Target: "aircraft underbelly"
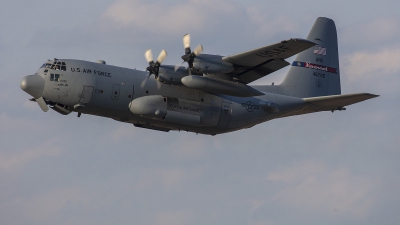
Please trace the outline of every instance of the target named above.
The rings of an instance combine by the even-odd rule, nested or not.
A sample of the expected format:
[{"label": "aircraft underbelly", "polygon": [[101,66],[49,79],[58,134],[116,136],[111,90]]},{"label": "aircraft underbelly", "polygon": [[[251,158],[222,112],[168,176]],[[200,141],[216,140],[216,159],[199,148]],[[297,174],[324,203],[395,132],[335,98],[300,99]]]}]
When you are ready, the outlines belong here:
[{"label": "aircraft underbelly", "polygon": [[[95,82],[82,82],[83,85],[79,92],[79,97],[78,101],[87,106],[77,111],[84,113],[111,118],[120,121],[134,124],[136,126],[152,129],[163,130],[179,130],[207,134],[218,134],[253,126],[253,125],[265,120],[266,112],[259,107],[257,98],[237,98],[229,96],[219,96],[208,93],[187,88],[183,86],[162,84],[150,77],[133,74],[128,74],[130,71],[112,71],[112,78],[97,76]],[[141,109],[145,106],[150,107],[150,111],[136,114],[130,109],[132,102],[142,101],[137,108]],[[163,104],[162,108],[153,107],[152,99],[158,97]],[[158,109],[165,110],[165,116],[158,118],[154,118]]]}]

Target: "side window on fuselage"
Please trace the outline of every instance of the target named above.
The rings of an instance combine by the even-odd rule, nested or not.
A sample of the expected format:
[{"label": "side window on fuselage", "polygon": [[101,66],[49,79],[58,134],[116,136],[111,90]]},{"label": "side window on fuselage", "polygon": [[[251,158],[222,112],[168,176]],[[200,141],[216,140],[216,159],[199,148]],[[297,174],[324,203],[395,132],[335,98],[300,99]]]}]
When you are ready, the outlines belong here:
[{"label": "side window on fuselage", "polygon": [[60,74],[50,74],[50,81],[60,82]]}]

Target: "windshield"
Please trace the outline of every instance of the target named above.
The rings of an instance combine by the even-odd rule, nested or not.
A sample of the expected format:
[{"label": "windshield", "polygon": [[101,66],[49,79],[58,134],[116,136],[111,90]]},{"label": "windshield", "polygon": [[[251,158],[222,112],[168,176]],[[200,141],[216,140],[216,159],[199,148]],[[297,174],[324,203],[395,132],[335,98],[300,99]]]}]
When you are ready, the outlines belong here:
[{"label": "windshield", "polygon": [[41,68],[44,68],[56,70],[66,71],[66,66],[65,62],[62,62],[56,61],[52,63],[47,63],[43,64]]}]

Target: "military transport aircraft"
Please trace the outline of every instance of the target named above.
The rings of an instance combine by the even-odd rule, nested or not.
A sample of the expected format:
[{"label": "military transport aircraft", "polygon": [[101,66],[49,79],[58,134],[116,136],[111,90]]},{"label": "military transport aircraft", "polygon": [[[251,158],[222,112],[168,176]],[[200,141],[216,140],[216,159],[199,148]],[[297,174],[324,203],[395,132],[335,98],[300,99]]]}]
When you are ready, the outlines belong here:
[{"label": "military transport aircraft", "polygon": [[[200,44],[192,51],[190,47],[190,35],[184,35],[183,40],[185,53],[182,57],[189,67],[166,65],[161,65],[168,54],[163,50],[154,63],[151,50],[145,51],[145,57],[149,65],[146,72],[108,65],[101,59],[95,62],[67,59],[57,59],[49,60],[33,75],[25,76],[19,86],[33,97],[32,101],[36,101],[42,110],[46,112],[50,108],[63,115],[77,112],[79,118],[82,113],[106,117],[119,121],[133,124],[134,126],[162,131],[179,130],[214,135],[252,127],[257,124],[274,119],[314,112],[344,110],[346,106],[379,96],[374,94],[362,93],[341,95],[340,75],[336,27],[333,20],[321,17],[316,20],[307,39],[292,39],[241,53],[228,56],[202,54],[203,48]],[[249,85],[249,83],[291,64],[284,60],[296,54],[298,54],[283,82],[278,85]]]}]

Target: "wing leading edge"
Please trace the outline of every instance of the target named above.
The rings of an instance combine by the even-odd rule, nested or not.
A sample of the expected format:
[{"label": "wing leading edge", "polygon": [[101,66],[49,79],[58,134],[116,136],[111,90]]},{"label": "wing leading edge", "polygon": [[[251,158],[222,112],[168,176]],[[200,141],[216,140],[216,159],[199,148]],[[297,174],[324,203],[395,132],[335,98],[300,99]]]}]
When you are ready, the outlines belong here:
[{"label": "wing leading edge", "polygon": [[227,62],[232,63],[234,67],[234,71],[228,74],[233,76],[236,80],[246,84],[258,79],[289,65],[289,63],[283,59],[285,59],[290,57],[311,47],[316,45],[316,43],[303,39],[291,39],[289,40],[285,40],[281,42],[252,50],[229,56],[223,57],[223,60]]}]

